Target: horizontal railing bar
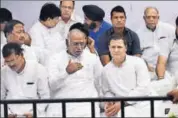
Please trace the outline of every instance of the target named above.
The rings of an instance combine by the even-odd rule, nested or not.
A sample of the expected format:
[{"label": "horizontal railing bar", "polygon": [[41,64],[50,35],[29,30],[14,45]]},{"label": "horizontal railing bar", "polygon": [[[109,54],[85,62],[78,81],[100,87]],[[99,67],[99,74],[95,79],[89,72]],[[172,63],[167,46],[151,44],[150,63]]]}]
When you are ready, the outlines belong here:
[{"label": "horizontal railing bar", "polygon": [[114,97],[110,98],[72,98],[56,99],[32,99],[28,100],[30,99],[21,100],[23,99],[19,100],[21,99],[15,100],[0,100],[0,104],[8,103],[9,104],[23,104],[28,103],[26,104],[31,103],[55,103],[70,102],[100,102],[115,101],[143,101],[158,100],[172,100],[172,97],[164,96],[152,96],[142,97],[144,96],[138,97],[139,96],[135,97],[118,97],[112,98]]}]

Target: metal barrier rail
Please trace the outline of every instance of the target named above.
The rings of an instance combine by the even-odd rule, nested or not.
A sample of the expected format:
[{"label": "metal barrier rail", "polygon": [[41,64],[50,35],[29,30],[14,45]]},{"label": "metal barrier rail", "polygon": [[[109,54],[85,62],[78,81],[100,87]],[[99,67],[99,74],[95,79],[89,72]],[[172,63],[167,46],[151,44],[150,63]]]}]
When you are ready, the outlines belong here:
[{"label": "metal barrier rail", "polygon": [[138,97],[126,97],[108,98],[79,98],[59,99],[36,99],[28,100],[30,99],[20,100],[1,100],[0,103],[4,105],[4,114],[5,118],[8,118],[8,104],[33,104],[33,117],[36,118],[37,118],[36,105],[38,103],[62,103],[62,114],[63,118],[66,118],[66,103],[77,102],[90,102],[91,104],[91,114],[92,118],[95,118],[95,102],[103,102],[116,101],[120,101],[121,103],[121,117],[124,118],[125,118],[124,109],[124,102],[127,101],[150,101],[151,107],[150,106],[151,114],[151,118],[154,118],[154,101],[165,100],[172,100],[172,97],[162,96],[158,96],[140,97],[136,96]]}]

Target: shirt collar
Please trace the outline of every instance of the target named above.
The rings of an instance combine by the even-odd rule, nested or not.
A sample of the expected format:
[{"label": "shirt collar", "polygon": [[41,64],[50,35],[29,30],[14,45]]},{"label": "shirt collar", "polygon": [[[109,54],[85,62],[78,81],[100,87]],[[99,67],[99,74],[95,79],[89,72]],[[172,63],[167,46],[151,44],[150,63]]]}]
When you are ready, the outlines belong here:
[{"label": "shirt collar", "polygon": [[[114,28],[112,27],[109,31],[109,32],[111,35],[114,34]],[[129,31],[129,30],[126,26],[124,29],[124,34],[128,33]]]}]

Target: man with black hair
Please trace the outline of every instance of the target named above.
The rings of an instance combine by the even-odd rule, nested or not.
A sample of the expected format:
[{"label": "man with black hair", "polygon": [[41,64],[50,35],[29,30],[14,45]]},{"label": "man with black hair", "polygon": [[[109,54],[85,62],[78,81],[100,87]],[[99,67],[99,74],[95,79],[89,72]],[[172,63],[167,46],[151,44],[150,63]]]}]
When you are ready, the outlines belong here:
[{"label": "man with black hair", "polygon": [[[66,42],[67,50],[63,51],[62,52],[51,57],[48,67],[49,75],[49,80],[52,97],[53,98],[87,98],[98,97],[100,93],[100,76],[102,69],[102,65],[99,59],[96,55],[89,52],[85,50],[87,40],[88,36],[89,33],[87,29],[85,29],[84,25],[80,23],[75,23],[77,24],[72,25],[68,34],[68,39],[67,37]],[[77,103],[67,103],[66,112],[67,110],[67,117],[91,117],[91,107],[90,103],[81,103],[83,104]],[[50,104],[48,110],[48,117],[61,117],[62,115],[62,109],[60,105],[58,104]],[[96,104],[95,112],[96,116],[99,116],[99,106],[96,102],[95,106]]]},{"label": "man with black hair", "polygon": [[76,23],[78,22],[83,23],[83,19],[75,13],[75,0],[60,0],[60,4],[59,7],[61,11],[61,18],[60,16],[59,21],[55,28],[53,28],[54,33],[55,32],[59,32],[64,40],[65,38],[66,40],[69,30],[70,26],[71,26]]},{"label": "man with black hair", "polygon": [[[126,54],[127,48],[127,44],[126,40],[121,37],[117,35],[113,35],[110,40],[109,43],[109,50],[112,57],[112,60],[104,67],[101,78],[101,82],[103,95],[105,97],[123,97],[144,96],[149,96],[151,91],[149,87],[150,82],[150,78],[147,67],[143,59],[134,56],[130,56]],[[127,104],[124,104],[129,106],[125,108],[125,113],[126,117],[134,117],[143,116],[141,117],[147,116],[149,112],[146,112],[146,114],[144,114],[146,110],[145,111],[145,106],[149,106],[149,104],[144,104],[141,102],[129,101],[124,102]],[[120,117],[119,115],[121,112],[121,106],[120,101],[116,102],[105,102],[104,107],[104,116],[111,117],[115,116],[116,117]]]},{"label": "man with black hair", "polygon": [[51,29],[55,27],[59,21],[59,17],[61,16],[61,12],[60,10],[55,4],[51,3],[45,3],[42,7],[40,12],[39,21],[36,22],[29,31],[29,33],[32,39],[32,45],[35,46],[41,47],[43,49],[48,49],[52,53],[56,52],[60,52],[62,50],[66,48],[65,45],[65,39],[62,39],[61,35],[57,32],[52,32]]},{"label": "man with black hair", "polygon": [[130,55],[141,56],[141,52],[139,39],[136,33],[125,26],[126,22],[126,14],[124,8],[121,6],[115,6],[111,11],[111,17],[112,27],[99,37],[98,42],[98,50],[97,50],[100,57],[100,59],[103,65],[105,65],[110,62],[111,58],[111,57],[108,46],[110,39],[111,41],[110,37],[114,34],[118,34],[122,37],[124,37],[124,38],[127,42],[128,47],[127,48],[127,54]]},{"label": "man with black hair", "polygon": [[5,36],[4,35],[4,31],[3,33],[4,29],[4,28],[7,22],[11,20],[12,20],[12,15],[11,11],[7,10],[9,9],[4,8],[0,8],[0,27],[1,35],[0,33],[1,37],[1,44],[5,44],[7,42]]},{"label": "man with black hair", "polygon": [[89,30],[89,36],[95,40],[95,48],[97,49],[99,44],[98,43],[98,37],[102,35],[105,31],[111,28],[111,26],[108,22],[104,21],[104,18],[105,14],[104,10],[99,7],[95,5],[85,5],[84,7],[83,5],[83,10],[85,17],[85,24],[88,26]]},{"label": "man with black hair", "polygon": [[[2,54],[5,62],[7,66],[1,69],[1,100],[24,99],[49,99],[50,97],[49,93],[48,78],[47,70],[40,64],[35,61],[25,59],[23,53],[23,49],[20,44],[14,43],[8,43],[6,44],[5,44],[2,50]],[[8,113],[9,117],[24,117],[31,118],[33,115],[33,109],[32,105],[28,104],[25,104],[21,105],[8,105]],[[45,110],[47,106],[47,104],[41,104],[38,106],[37,104],[37,112],[38,116],[45,116]]]},{"label": "man with black hair", "polygon": [[[29,38],[30,38],[28,34],[29,33],[26,33],[24,29],[24,25],[21,21],[17,20],[12,20],[8,22],[5,27],[4,32],[7,39],[7,43],[9,43],[13,42],[18,44],[21,45],[24,50],[24,57],[28,60],[34,60],[44,65],[46,64],[48,55],[49,53],[49,51],[44,49],[38,48],[40,47],[30,46],[26,45],[26,42],[29,42]],[[3,58],[1,58],[1,67],[3,66],[4,62]],[[1,50],[4,45],[3,43],[1,46]]]}]

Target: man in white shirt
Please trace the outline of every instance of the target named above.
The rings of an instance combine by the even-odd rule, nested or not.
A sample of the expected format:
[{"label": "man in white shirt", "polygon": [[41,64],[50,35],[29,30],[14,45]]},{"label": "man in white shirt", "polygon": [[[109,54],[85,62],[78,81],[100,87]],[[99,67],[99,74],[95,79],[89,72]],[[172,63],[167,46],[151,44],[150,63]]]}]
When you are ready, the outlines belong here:
[{"label": "man in white shirt", "polygon": [[65,39],[67,38],[67,35],[69,31],[70,26],[74,25],[73,24],[78,22],[83,23],[84,21],[84,19],[83,19],[74,13],[75,5],[75,1],[73,0],[69,1],[65,0],[61,0],[60,2],[60,6],[59,6],[61,10],[61,17],[59,18],[59,22],[53,30],[55,32],[59,32],[64,40]]},{"label": "man in white shirt", "polygon": [[[80,23],[75,23],[77,24],[72,25],[73,29],[70,29],[70,31],[68,37],[66,41],[67,46],[67,50],[55,55],[50,59],[48,68],[49,74],[49,80],[52,97],[53,98],[85,98],[98,97],[100,93],[100,76],[102,69],[103,68],[98,56],[89,52],[89,51],[85,50],[85,48],[87,44],[88,30],[84,28],[84,25]],[[67,103],[66,106],[66,116],[69,117],[91,117],[91,104],[89,103]],[[47,113],[48,113],[48,117],[59,117],[63,116],[61,111],[62,109],[60,104],[50,104]],[[95,110],[96,116],[99,116],[99,106],[96,102],[95,107],[96,105]]]},{"label": "man in white shirt", "polygon": [[[126,40],[122,38],[117,35],[113,35],[109,43],[109,50],[111,54],[112,58],[111,62],[106,65],[103,70],[102,75],[101,84],[102,82],[102,90],[104,97],[122,97],[131,96],[129,97],[136,96],[149,96],[151,91],[149,87],[150,82],[150,78],[149,73],[147,67],[145,63],[141,58],[133,56],[130,56],[126,54],[127,49],[127,45]],[[148,115],[150,115],[148,107],[149,107],[149,103],[143,102],[127,102],[125,103],[131,106],[129,106],[125,108],[125,113],[126,117],[137,117],[139,116],[144,117]],[[116,117],[120,117],[121,106],[120,102],[105,102],[104,105],[104,116],[110,117],[114,116]]]},{"label": "man in white shirt", "polygon": [[160,44],[159,44],[161,40],[165,40],[167,38],[170,40],[174,40],[171,38],[175,36],[175,28],[171,25],[167,23],[162,23],[164,22],[159,21],[159,12],[157,8],[153,7],[147,7],[144,12],[144,16],[143,16],[145,23],[145,25],[140,28],[137,32],[138,35],[140,40],[140,44],[142,51],[142,56],[141,56],[148,64],[149,70],[154,73],[157,62],[157,60],[160,50]]},{"label": "man in white shirt", "polygon": [[[33,47],[35,46],[32,47],[25,44],[28,44],[31,40],[28,34],[29,33],[26,33],[24,29],[24,24],[20,21],[16,20],[12,20],[10,21],[6,24],[6,25],[4,30],[6,38],[7,38],[7,43],[12,42],[18,43],[18,44],[22,45],[22,47],[24,50],[24,56],[26,59],[27,60],[35,60],[40,63],[44,65],[46,64],[48,58],[48,54],[49,54],[48,50],[43,49],[38,47]],[[5,45],[1,45],[1,50],[2,48]],[[1,58],[1,62],[3,62],[3,58]],[[2,65],[4,63],[1,63],[1,67]]]},{"label": "man in white shirt", "polygon": [[57,32],[53,32],[50,30],[54,27],[55,27],[59,20],[59,18],[61,15],[60,9],[54,4],[52,3],[47,3],[43,5],[40,12],[39,21],[38,21],[33,25],[29,31],[29,35],[31,36],[32,40],[32,46],[37,46],[41,48],[49,50],[52,53],[59,52],[64,49],[66,49],[65,44],[65,39],[62,39],[61,35]]},{"label": "man in white shirt", "polygon": [[[1,99],[7,99],[5,100],[12,99],[47,99],[50,97],[49,94],[49,89],[48,82],[47,77],[48,79],[47,71],[44,67],[35,61],[30,61],[25,59],[23,55],[23,50],[19,44],[15,43],[8,43],[3,47],[2,51],[4,60],[7,66],[4,67],[1,71]],[[30,104],[25,104],[23,105],[8,105],[8,114],[12,116],[24,116],[28,117],[33,115],[32,105]],[[47,106],[47,104],[41,104],[38,106],[37,104],[37,115],[40,116],[45,116],[45,110]]]},{"label": "man in white shirt", "polygon": [[6,44],[7,40],[6,39],[3,30],[4,32],[4,28],[7,22],[11,20],[12,20],[12,15],[11,11],[7,10],[9,9],[4,8],[0,8],[0,29],[1,35],[0,33],[1,39],[1,44]]},{"label": "man in white shirt", "polygon": [[172,37],[174,38],[173,40],[167,39],[165,40],[167,41],[162,41],[160,46],[161,48],[161,49],[158,60],[157,69],[156,69],[158,77],[163,77],[161,78],[162,80],[164,78],[164,74],[166,70],[170,72],[171,74],[171,75],[175,76],[175,73],[178,72],[178,18],[177,16],[176,22],[176,26],[175,37],[177,38]]}]

